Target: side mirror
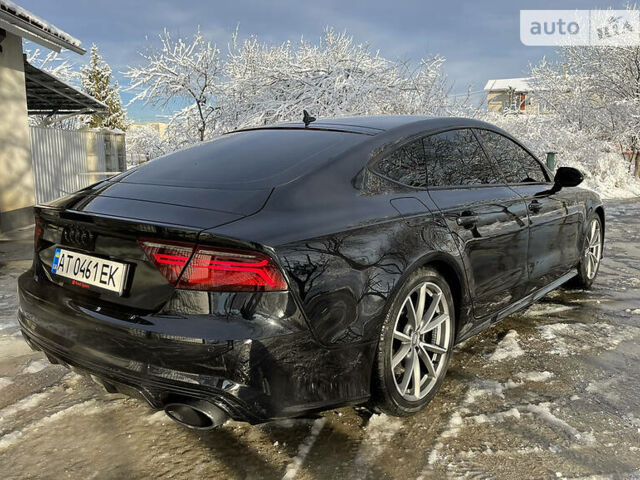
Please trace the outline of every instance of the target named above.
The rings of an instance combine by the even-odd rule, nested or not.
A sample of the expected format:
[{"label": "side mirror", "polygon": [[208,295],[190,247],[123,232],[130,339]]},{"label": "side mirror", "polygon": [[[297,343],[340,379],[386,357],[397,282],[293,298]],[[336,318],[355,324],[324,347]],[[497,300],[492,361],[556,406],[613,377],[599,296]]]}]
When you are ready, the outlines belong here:
[{"label": "side mirror", "polygon": [[553,192],[559,191],[564,187],[574,187],[580,184],[584,179],[583,174],[578,170],[574,168],[570,167],[561,167],[557,169],[554,180]]}]

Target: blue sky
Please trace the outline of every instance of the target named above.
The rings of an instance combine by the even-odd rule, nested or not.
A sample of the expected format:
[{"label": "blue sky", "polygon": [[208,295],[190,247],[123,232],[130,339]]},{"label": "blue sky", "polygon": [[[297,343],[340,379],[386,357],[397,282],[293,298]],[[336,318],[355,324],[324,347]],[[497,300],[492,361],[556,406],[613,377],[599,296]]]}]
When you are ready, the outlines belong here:
[{"label": "blue sky", "polygon": [[[524,76],[529,64],[544,56],[553,57],[553,47],[526,47],[519,40],[519,9],[563,9],[624,8],[625,1],[606,0],[602,2],[568,1],[452,1],[335,1],[331,0],[299,1],[209,1],[205,0],[159,1],[111,0],[107,2],[59,0],[13,0],[18,4],[80,39],[87,51],[92,43],[96,43],[123,87],[128,83],[118,72],[139,61],[138,51],[152,44],[159,33],[166,27],[170,32],[190,35],[199,25],[206,36],[224,48],[237,24],[242,36],[257,34],[262,40],[277,43],[301,38],[316,41],[320,37],[325,26],[348,31],[360,43],[368,43],[385,57],[415,61],[427,54],[440,54],[446,58],[446,73],[454,85],[453,92],[464,92],[469,84],[475,92],[482,89],[487,79]],[[159,120],[166,113],[159,109],[134,105],[129,108],[129,116],[136,121]],[[83,57],[70,55],[73,62],[82,63],[88,61],[88,54]],[[123,101],[127,102],[132,96],[124,92]]]}]

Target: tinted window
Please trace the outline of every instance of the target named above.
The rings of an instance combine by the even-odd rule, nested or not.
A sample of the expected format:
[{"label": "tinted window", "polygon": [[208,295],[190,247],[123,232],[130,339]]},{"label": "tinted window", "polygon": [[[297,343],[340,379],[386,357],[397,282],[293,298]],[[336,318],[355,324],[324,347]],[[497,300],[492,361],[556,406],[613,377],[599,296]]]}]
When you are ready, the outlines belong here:
[{"label": "tinted window", "polygon": [[379,173],[389,178],[405,185],[416,187],[424,187],[426,184],[426,178],[424,160],[424,152],[421,140],[417,140],[396,150],[383,159],[376,165],[375,170]]},{"label": "tinted window", "polygon": [[531,156],[528,152],[511,140],[497,133],[485,130],[476,130],[477,134],[487,150],[495,159],[498,168],[508,183],[548,182],[543,169],[536,159]]},{"label": "tinted window", "polygon": [[260,188],[276,186],[294,179],[352,147],[370,138],[360,134],[312,130],[265,129],[224,135],[213,141],[156,159],[140,167],[125,177],[124,182],[178,186],[194,186],[204,188],[227,188],[231,186],[245,188]]},{"label": "tinted window", "polygon": [[502,179],[498,177],[476,138],[469,129],[460,129],[429,136],[423,139],[427,165],[427,176],[429,186],[452,186],[503,183]]}]

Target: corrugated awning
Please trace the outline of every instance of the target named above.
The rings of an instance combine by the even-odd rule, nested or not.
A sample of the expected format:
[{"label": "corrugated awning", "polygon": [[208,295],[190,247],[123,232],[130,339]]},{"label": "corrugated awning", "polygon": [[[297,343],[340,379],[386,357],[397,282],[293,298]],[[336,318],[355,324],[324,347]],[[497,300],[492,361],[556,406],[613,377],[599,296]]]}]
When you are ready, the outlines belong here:
[{"label": "corrugated awning", "polygon": [[25,60],[24,65],[28,113],[33,114],[58,115],[73,114],[92,114],[107,111],[107,106],[101,102],[73,87],[61,81],[52,75],[33,66]]}]

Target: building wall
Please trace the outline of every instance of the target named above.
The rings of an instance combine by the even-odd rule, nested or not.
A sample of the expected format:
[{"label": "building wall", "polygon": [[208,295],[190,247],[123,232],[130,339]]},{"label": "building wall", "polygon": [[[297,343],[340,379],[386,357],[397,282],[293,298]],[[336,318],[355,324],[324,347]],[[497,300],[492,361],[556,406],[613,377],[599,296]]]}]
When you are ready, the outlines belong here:
[{"label": "building wall", "polygon": [[0,233],[33,223],[32,208],[34,204],[34,185],[30,145],[22,46],[22,39],[8,32],[1,44],[3,50],[0,54]]},{"label": "building wall", "polygon": [[504,109],[509,103],[509,96],[508,92],[504,91],[499,91],[497,92],[489,92],[487,98],[488,110],[494,112],[503,113]]},{"label": "building wall", "polygon": [[168,123],[164,122],[146,122],[148,123],[133,124],[129,126],[129,129],[134,129],[147,127],[152,129],[158,132],[162,136],[164,136],[168,126]]},{"label": "building wall", "polygon": [[[520,92],[511,93],[507,91],[490,91],[487,95],[487,107],[488,111],[502,113],[514,104],[518,104]],[[535,93],[527,92],[526,94],[525,109],[520,109],[519,113],[531,114],[546,113],[546,109],[541,108],[539,101],[535,98]]]}]

